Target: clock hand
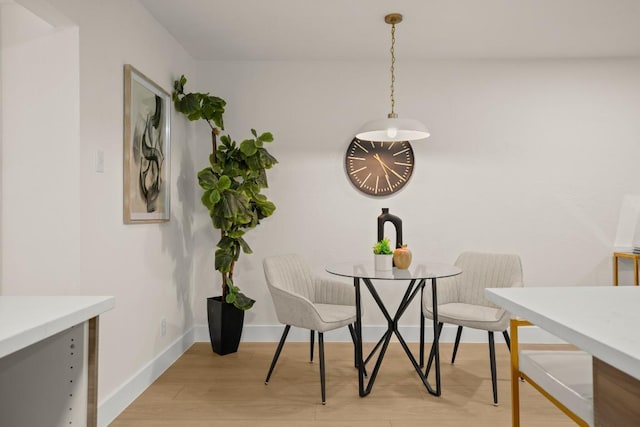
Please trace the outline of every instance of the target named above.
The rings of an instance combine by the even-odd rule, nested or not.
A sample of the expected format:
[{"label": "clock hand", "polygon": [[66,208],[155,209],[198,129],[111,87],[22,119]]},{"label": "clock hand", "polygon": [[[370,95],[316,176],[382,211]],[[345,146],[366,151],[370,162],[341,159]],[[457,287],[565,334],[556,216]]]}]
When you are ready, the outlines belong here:
[{"label": "clock hand", "polygon": [[387,168],[391,170],[382,160],[376,152],[373,156],[380,164],[382,168],[386,176],[387,174],[385,168]]},{"label": "clock hand", "polygon": [[389,176],[385,168],[386,168],[394,172],[394,171],[387,166],[382,160],[376,152],[373,157],[379,162],[382,167],[383,172],[385,176],[385,178],[390,190],[393,188],[393,187],[390,181]]},{"label": "clock hand", "polygon": [[[376,152],[373,157],[380,163],[383,168],[383,170],[386,168],[399,178],[400,180],[405,181],[407,181],[393,169],[386,165],[386,162],[385,164]],[[387,175],[386,171],[385,170],[385,175]]]}]

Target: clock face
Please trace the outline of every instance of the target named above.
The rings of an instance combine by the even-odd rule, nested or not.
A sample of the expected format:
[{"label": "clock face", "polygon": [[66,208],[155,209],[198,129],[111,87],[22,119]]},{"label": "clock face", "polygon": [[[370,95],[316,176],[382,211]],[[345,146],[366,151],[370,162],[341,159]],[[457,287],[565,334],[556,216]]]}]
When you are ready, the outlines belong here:
[{"label": "clock face", "polygon": [[345,160],[348,177],[357,189],[367,194],[375,196],[383,196],[393,194],[402,188],[408,181],[412,173],[414,165],[414,153],[408,141],[389,142],[367,141],[354,138],[347,149]]}]

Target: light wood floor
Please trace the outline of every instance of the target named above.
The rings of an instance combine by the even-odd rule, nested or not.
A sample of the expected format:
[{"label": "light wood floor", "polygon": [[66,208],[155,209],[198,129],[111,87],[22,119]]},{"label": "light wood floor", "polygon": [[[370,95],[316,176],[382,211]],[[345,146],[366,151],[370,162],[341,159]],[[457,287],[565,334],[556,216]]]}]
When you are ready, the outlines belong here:
[{"label": "light wood floor", "polygon": [[[503,344],[497,346],[498,384],[499,407],[493,407],[487,344],[460,344],[455,366],[450,364],[452,344],[441,344],[442,378],[443,391],[441,397],[433,397],[424,388],[399,344],[391,344],[371,394],[363,399],[358,396],[357,371],[353,366],[353,345],[348,343],[325,343],[327,405],[321,405],[318,361],[309,364],[307,343],[286,343],[268,386],[264,381],[277,343],[242,343],[237,353],[224,356],[213,354],[208,343],[196,343],[113,422],[114,427],[234,426],[311,427],[327,426],[406,427],[429,425],[444,427],[461,426],[490,427],[511,425],[509,367],[509,353]],[[528,384],[521,383],[521,418],[523,427],[574,426],[572,422]],[[417,344],[412,344],[412,348],[417,355]]]}]

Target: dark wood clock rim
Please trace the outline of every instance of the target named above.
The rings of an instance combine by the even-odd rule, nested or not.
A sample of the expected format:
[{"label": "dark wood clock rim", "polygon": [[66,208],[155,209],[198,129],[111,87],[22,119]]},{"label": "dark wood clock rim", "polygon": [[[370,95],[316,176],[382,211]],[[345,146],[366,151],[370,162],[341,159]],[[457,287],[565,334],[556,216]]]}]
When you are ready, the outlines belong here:
[{"label": "dark wood clock rim", "polygon": [[[345,170],[349,180],[356,190],[373,197],[382,197],[394,195],[406,185],[412,174],[415,164],[413,149],[409,141],[400,141],[390,142],[362,140],[354,137],[347,148],[345,155]],[[399,147],[397,151],[392,147]]]}]

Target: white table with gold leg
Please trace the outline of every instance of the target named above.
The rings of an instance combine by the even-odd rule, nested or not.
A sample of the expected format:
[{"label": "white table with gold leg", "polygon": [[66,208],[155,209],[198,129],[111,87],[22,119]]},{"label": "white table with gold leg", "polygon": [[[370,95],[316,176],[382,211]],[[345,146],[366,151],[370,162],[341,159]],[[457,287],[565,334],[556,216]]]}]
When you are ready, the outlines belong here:
[{"label": "white table with gold leg", "polygon": [[640,418],[640,335],[637,331],[640,320],[640,286],[596,286],[591,287],[536,287],[489,289],[485,291],[488,299],[504,308],[515,316],[525,319],[593,356],[593,401],[595,426],[636,426]]},{"label": "white table with gold leg", "polygon": [[98,315],[114,307],[114,298],[103,296],[0,296],[0,426],[25,427],[97,426],[98,341]]}]

